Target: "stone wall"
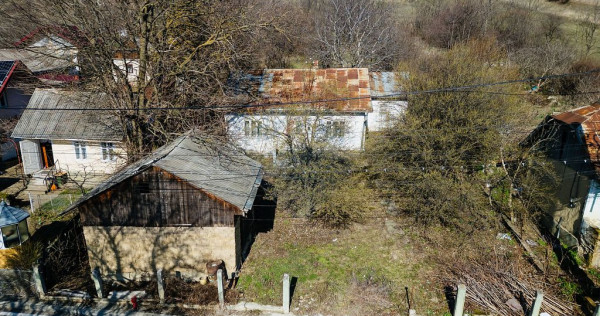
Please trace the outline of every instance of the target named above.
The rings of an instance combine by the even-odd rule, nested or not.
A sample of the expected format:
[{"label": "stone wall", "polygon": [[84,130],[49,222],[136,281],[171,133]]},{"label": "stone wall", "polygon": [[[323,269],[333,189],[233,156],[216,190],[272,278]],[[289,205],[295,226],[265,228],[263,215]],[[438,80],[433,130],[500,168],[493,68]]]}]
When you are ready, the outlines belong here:
[{"label": "stone wall", "polygon": [[157,269],[163,269],[166,274],[179,272],[186,277],[197,278],[204,275],[207,261],[220,259],[224,260],[229,274],[235,270],[236,262],[235,227],[141,227],[117,226],[113,227],[85,226],[84,231],[91,269],[98,267],[104,276],[124,277],[128,279],[140,279],[149,274],[154,274]]}]

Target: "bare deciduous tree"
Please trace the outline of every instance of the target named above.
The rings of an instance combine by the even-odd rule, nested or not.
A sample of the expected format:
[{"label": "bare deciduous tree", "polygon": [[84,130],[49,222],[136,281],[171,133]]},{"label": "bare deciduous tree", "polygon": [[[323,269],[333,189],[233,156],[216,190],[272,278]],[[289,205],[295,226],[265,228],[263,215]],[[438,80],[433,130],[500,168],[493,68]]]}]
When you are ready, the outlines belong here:
[{"label": "bare deciduous tree", "polygon": [[326,67],[368,67],[372,69],[391,69],[407,43],[400,42],[401,31],[398,21],[394,18],[394,7],[382,1],[374,0],[326,0],[319,8],[319,12],[315,12],[315,28],[317,44],[315,51],[317,57]]},{"label": "bare deciduous tree", "polygon": [[[14,34],[27,34],[33,30],[57,25],[68,28],[76,38],[77,58],[83,80],[76,88],[105,93],[110,100],[109,105],[122,127],[131,157],[140,152],[148,151],[192,127],[199,127],[215,135],[223,134],[222,112],[210,107],[221,102],[224,84],[231,69],[253,67],[252,37],[264,30],[274,30],[275,15],[267,16],[260,13],[258,2],[219,1],[213,0],[200,2],[188,0],[167,1],[147,0],[140,1],[52,0],[39,0],[33,1],[9,0],[3,3],[2,22],[11,27],[0,28],[4,41],[3,46],[10,46],[14,40]],[[198,108],[192,112],[188,107]]]}]

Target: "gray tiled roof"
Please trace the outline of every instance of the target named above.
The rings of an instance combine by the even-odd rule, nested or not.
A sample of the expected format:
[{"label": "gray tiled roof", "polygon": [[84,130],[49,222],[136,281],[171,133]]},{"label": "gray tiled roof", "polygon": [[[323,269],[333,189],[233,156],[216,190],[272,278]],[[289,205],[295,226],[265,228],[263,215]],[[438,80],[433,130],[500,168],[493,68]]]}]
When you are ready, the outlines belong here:
[{"label": "gray tiled roof", "polygon": [[102,110],[97,110],[107,106],[104,101],[106,96],[101,93],[97,93],[49,89],[36,89],[12,134],[12,138],[33,139],[60,139],[83,140],[112,141],[123,141],[123,135],[117,119],[109,112]]},{"label": "gray tiled roof", "polygon": [[30,216],[26,211],[7,205],[4,201],[0,201],[0,227],[10,226],[11,225],[15,225],[24,220]]},{"label": "gray tiled roof", "polygon": [[158,149],[148,156],[125,167],[87,194],[74,204],[68,208],[65,212],[72,210],[85,201],[103,192],[133,176],[138,174],[154,166],[162,169],[186,181],[193,186],[212,194],[245,212],[251,209],[259,186],[262,180],[262,165],[232,147],[215,144],[205,139],[189,135],[185,135]]}]

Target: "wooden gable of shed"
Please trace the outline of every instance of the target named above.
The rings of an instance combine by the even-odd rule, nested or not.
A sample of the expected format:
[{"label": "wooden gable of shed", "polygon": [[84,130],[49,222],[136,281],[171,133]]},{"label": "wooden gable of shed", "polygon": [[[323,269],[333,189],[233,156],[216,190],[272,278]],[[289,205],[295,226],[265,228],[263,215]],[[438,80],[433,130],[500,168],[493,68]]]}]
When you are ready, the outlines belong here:
[{"label": "wooden gable of shed", "polygon": [[82,224],[86,226],[133,226],[152,227],[185,226],[207,227],[220,226],[230,227],[234,226],[234,215],[243,215],[243,211],[233,205],[177,176],[158,167],[153,166],[135,175],[92,197],[79,206]]}]

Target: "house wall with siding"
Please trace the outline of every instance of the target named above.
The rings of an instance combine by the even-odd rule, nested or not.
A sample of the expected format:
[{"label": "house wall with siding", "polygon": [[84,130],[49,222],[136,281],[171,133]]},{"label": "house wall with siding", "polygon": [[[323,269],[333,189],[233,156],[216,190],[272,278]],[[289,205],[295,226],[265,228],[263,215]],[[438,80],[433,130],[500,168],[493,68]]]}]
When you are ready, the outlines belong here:
[{"label": "house wall with siding", "polygon": [[112,161],[108,160],[103,160],[101,142],[96,142],[86,141],[87,159],[76,159],[75,148],[72,141],[64,140],[53,140],[52,143],[53,156],[58,169],[69,172],[73,176],[83,176],[85,173],[90,175],[101,174],[111,174],[126,163],[126,153],[124,148],[122,148],[120,143],[114,143],[114,149],[117,159]]},{"label": "house wall with siding", "polygon": [[[318,129],[314,135],[316,139],[325,141],[335,148],[346,150],[362,150],[364,147],[364,139],[366,131],[366,114],[346,115],[283,115],[251,114],[233,114],[226,116],[229,136],[243,149],[249,151],[266,155],[272,154],[277,150],[286,150],[286,138],[284,134],[296,134],[295,127],[298,122],[302,126],[314,126]],[[344,122],[344,135],[341,137],[326,137],[327,122]],[[246,135],[246,122],[261,122],[261,135]],[[307,129],[301,128],[301,133],[308,133]]]},{"label": "house wall with siding", "polygon": [[168,273],[179,271],[186,277],[196,278],[204,275],[207,261],[220,259],[224,260],[228,274],[236,270],[236,239],[234,227],[170,227],[84,226],[84,232],[91,269],[98,267],[103,275],[131,278],[141,278],[145,274],[152,274],[160,267]]},{"label": "house wall with siding", "polygon": [[[128,82],[135,86],[137,83],[139,72],[139,59],[120,59],[114,58],[113,62],[121,71],[125,75]],[[127,72],[127,67],[128,63],[132,68],[132,72],[130,73]],[[116,81],[118,78],[116,74],[113,75]],[[147,74],[145,78],[150,79],[150,75]]]}]

